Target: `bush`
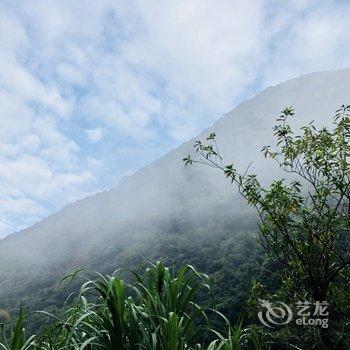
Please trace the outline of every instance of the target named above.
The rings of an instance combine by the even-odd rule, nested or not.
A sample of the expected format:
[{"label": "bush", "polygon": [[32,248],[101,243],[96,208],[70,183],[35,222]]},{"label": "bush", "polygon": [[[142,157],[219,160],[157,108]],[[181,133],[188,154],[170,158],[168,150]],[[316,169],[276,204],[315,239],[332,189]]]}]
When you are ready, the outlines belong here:
[{"label": "bush", "polygon": [[[24,332],[24,316],[21,310],[14,330],[7,339],[5,335],[1,347],[6,350],[45,349],[144,349],[167,350],[198,349],[262,349],[257,333],[248,328],[242,328],[242,321],[231,327],[225,316],[214,309],[199,304],[200,294],[212,292],[211,284],[208,276],[197,271],[191,265],[185,265],[177,271],[166,267],[159,261],[156,265],[152,265],[142,274],[133,271],[129,272],[133,277],[133,283],[126,283],[121,277],[123,270],[118,270],[111,276],[98,275],[97,279],[90,279],[83,284],[72,306],[59,316],[41,313],[53,317],[54,322],[40,334],[26,338]],[[221,323],[223,327],[212,326]]]}]

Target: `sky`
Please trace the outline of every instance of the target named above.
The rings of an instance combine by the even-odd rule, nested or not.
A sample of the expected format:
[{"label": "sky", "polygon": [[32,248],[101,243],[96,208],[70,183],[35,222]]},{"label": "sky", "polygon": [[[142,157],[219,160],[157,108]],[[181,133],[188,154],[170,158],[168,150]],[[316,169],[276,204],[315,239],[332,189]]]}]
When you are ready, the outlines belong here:
[{"label": "sky", "polygon": [[350,1],[265,0],[166,0],[162,1],[104,0],[95,1],[49,0],[0,0],[0,238],[29,226],[74,201],[118,185],[121,178],[131,174],[197,134],[238,104],[268,86],[314,71],[346,68],[350,66]]}]

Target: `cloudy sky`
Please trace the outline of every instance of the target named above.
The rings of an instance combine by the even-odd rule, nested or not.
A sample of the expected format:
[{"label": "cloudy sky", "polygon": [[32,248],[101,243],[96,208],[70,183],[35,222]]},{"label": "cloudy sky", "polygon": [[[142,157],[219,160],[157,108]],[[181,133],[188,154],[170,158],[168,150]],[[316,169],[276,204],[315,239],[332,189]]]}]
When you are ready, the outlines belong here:
[{"label": "cloudy sky", "polygon": [[0,0],[0,237],[24,228],[75,200],[117,185],[120,179],[150,162],[199,132],[243,100],[250,97],[265,87],[311,71],[343,68],[350,65],[350,1],[296,0],[292,1],[234,0],[227,1],[185,0],[146,1],[118,0],[78,1],[64,0]]}]

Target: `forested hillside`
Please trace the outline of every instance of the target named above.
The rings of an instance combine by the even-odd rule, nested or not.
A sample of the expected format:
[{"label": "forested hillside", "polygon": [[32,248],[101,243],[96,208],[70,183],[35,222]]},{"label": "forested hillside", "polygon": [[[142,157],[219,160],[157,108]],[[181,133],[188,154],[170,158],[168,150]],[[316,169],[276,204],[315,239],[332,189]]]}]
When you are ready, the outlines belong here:
[{"label": "forested hillside", "polygon": [[[27,310],[45,309],[51,311],[59,310],[72,290],[79,286],[80,280],[58,286],[59,280],[67,274],[80,268],[97,270],[102,273],[110,273],[118,267],[145,267],[149,261],[154,262],[161,259],[166,265],[179,266],[184,263],[192,265],[212,278],[218,307],[232,321],[237,320],[242,312],[246,311],[246,304],[254,280],[264,281],[266,288],[274,291],[273,263],[266,267],[266,259],[262,249],[256,242],[258,217],[254,210],[249,207],[225,177],[209,167],[184,167],[182,158],[192,152],[194,140],[190,140],[154,163],[123,180],[119,187],[72,204],[30,228],[10,236],[0,241],[0,308],[15,314],[21,300]],[[262,182],[267,183],[282,174],[276,163],[265,161],[260,151],[264,145],[269,145],[272,138],[272,128],[276,118],[285,106],[294,106],[297,117],[291,122],[298,127],[315,119],[315,125],[331,125],[333,113],[339,106],[350,102],[350,69],[336,72],[316,73],[298,78],[268,89],[240,105],[198,136],[203,139],[211,132],[215,132],[223,157],[227,163],[234,162],[242,172],[253,161],[249,171],[261,174]],[[42,326],[44,316],[34,315],[28,329],[35,329]]]}]

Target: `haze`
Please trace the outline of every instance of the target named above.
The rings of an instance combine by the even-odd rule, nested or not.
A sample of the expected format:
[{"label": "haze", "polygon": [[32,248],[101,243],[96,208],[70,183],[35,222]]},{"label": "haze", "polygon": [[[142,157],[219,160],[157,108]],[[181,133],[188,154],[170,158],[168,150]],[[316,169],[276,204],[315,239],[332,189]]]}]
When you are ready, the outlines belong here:
[{"label": "haze", "polygon": [[[197,134],[239,103],[266,87],[312,71],[345,68],[350,60],[348,20],[350,16],[350,3],[342,1],[288,1],[280,2],[245,0],[241,1],[170,1],[164,2],[128,1],[3,1],[0,5],[0,104],[0,238],[25,228],[78,199],[116,186],[123,177],[131,174]],[[127,201],[119,204],[114,213],[132,215],[128,208],[134,205]],[[156,179],[143,175],[137,187],[147,192],[146,185]],[[272,117],[278,108],[284,107],[280,103],[263,115]],[[178,153],[173,158],[172,170],[180,166]],[[151,210],[141,196],[132,200],[142,203],[145,209]],[[150,177],[163,176],[166,184],[166,174],[150,172]],[[245,113],[240,120],[241,126],[249,122]],[[167,197],[156,206],[166,208]],[[332,112],[336,105],[327,105],[327,111]],[[284,99],[283,103],[293,104],[292,99]],[[91,216],[100,218],[102,210]],[[96,198],[109,197],[105,194]]]}]

